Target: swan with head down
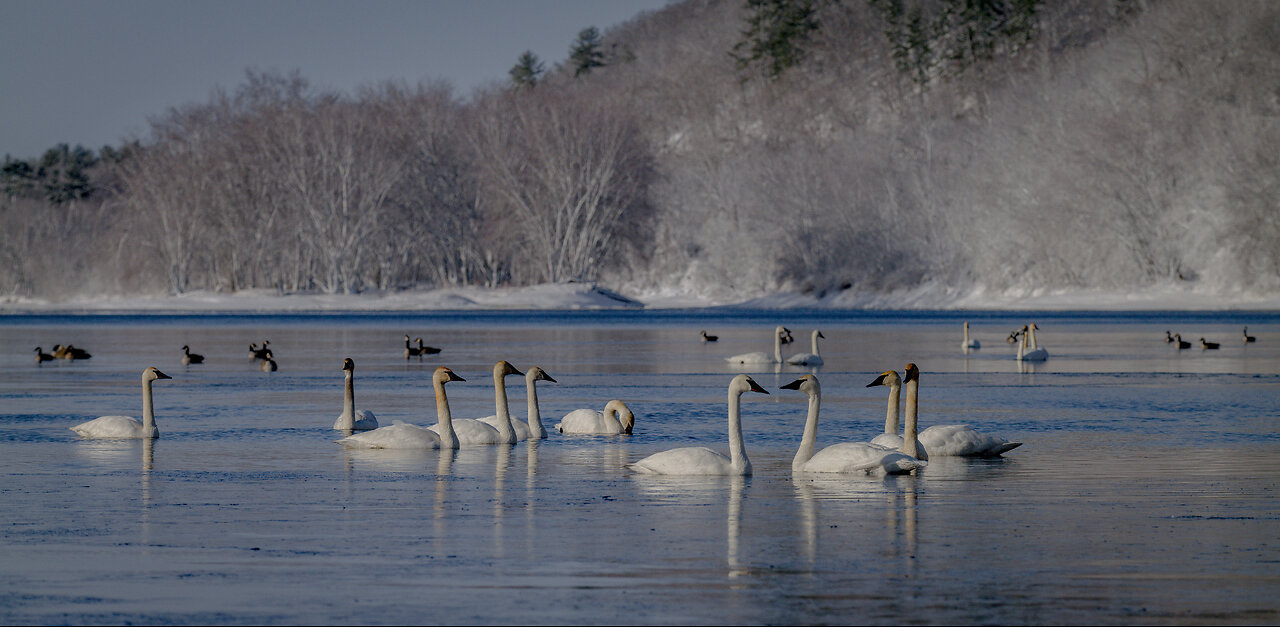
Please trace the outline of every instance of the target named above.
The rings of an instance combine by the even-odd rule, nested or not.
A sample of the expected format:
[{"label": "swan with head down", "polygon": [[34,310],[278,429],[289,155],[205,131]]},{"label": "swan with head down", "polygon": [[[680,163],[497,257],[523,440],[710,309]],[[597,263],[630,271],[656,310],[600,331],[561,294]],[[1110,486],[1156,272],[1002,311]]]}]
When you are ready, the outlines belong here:
[{"label": "swan with head down", "polygon": [[729,457],[705,447],[687,447],[658,452],[627,466],[639,473],[670,475],[710,475],[743,476],[751,474],[751,465],[746,453],[741,431],[740,404],[742,394],[749,391],[769,394],[746,374],[740,374],[733,378],[728,387],[728,429],[730,453]]},{"label": "swan with head down", "polygon": [[810,374],[783,386],[783,389],[803,391],[808,397],[808,408],[807,419],[800,446],[792,462],[792,472],[836,473],[881,475],[888,474],[904,474],[925,466],[925,462],[900,452],[865,442],[847,442],[830,445],[815,453],[816,436],[821,399],[821,389],[817,377]]},{"label": "swan with head down", "polygon": [[82,437],[98,439],[118,438],[127,439],[144,439],[157,438],[159,434],[156,426],[152,398],[152,381],[172,378],[154,367],[147,367],[142,374],[142,382],[143,420],[139,421],[133,417],[117,415],[103,416],[70,428]]},{"label": "swan with head down", "polygon": [[631,435],[634,424],[634,415],[623,401],[615,399],[608,402],[605,406],[603,411],[598,411],[587,408],[573,410],[564,416],[561,421],[555,425],[557,431],[567,434],[594,435]]},{"label": "swan with head down", "polygon": [[[447,437],[442,437],[439,433],[420,426],[402,422],[398,422],[394,424],[354,434],[336,441],[347,448],[391,449],[422,449],[457,448],[457,440],[453,436],[452,428],[445,430]],[[445,390],[445,383],[465,380],[445,367],[439,367],[434,371],[432,379],[439,423],[443,425],[451,425],[451,414]]]}]

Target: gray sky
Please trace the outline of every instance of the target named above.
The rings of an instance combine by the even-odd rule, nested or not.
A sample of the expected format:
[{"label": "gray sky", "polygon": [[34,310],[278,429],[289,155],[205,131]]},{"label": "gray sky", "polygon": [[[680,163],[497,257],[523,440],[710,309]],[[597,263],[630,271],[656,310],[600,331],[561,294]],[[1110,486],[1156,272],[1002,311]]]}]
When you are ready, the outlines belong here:
[{"label": "gray sky", "polygon": [[246,69],[299,71],[316,86],[349,91],[363,84],[392,78],[414,83],[425,78],[446,78],[463,95],[489,81],[504,80],[519,54],[530,49],[550,67],[566,59],[569,46],[581,28],[595,25],[603,31],[644,11],[663,7],[671,0],[366,0],[344,2],[325,0],[0,0],[0,155],[32,158],[58,143],[81,144],[94,149],[147,133],[147,118],[172,106],[205,101],[215,86],[233,88],[241,83]]}]

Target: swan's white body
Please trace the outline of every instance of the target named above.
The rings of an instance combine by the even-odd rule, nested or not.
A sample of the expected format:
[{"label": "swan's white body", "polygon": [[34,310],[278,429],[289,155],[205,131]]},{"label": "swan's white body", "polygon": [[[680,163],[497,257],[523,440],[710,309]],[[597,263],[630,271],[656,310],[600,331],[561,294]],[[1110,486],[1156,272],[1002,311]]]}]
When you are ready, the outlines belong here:
[{"label": "swan's white body", "polygon": [[969,324],[966,320],[964,323],[964,335],[961,348],[964,349],[980,349],[980,342],[975,339],[971,339],[969,335]]},{"label": "swan's white body", "polygon": [[373,413],[367,410],[356,410],[354,406],[354,362],[349,358],[345,358],[343,368],[345,381],[344,386],[344,400],[343,411],[336,420],[333,427],[335,430],[356,431],[377,429],[379,425]]},{"label": "swan's white body", "polygon": [[[1017,361],[1043,361],[1047,360],[1048,354],[1047,349],[1034,347],[1034,325],[1030,328],[1024,327],[1020,340],[1017,356]],[[1029,349],[1029,343],[1032,345]]]},{"label": "swan's white body", "polygon": [[908,473],[926,464],[908,455],[866,442],[850,442],[831,445],[815,453],[816,437],[821,398],[820,384],[814,375],[806,375],[782,388],[804,391],[808,397],[808,408],[807,419],[801,443],[792,463],[792,472],[872,474],[879,475]]},{"label": "swan's white body", "polygon": [[814,330],[811,335],[811,344],[812,352],[798,354],[787,358],[786,363],[794,365],[823,365],[824,361],[819,352],[818,338],[825,338],[819,330]]},{"label": "swan's white body", "polygon": [[719,475],[742,476],[751,475],[751,466],[746,454],[741,432],[740,413],[740,397],[746,390],[769,394],[748,376],[743,374],[733,378],[728,388],[728,428],[730,451],[729,457],[705,447],[686,447],[655,453],[628,466],[637,472],[651,474],[678,475]]},{"label": "swan's white body", "polygon": [[[548,375],[539,366],[534,366],[525,373],[526,382],[528,423],[511,417],[510,422],[518,441],[522,441],[530,439],[543,439],[547,437],[547,432],[541,422],[536,389],[536,381],[541,380],[556,382],[556,380]],[[499,426],[497,414],[479,419],[479,421],[497,430]]]},{"label": "swan's white body", "polygon": [[608,435],[631,434],[634,423],[634,415],[623,401],[614,399],[608,402],[603,411],[592,410],[588,408],[576,409],[565,415],[555,427],[559,432],[569,434],[600,435]]},{"label": "swan's white body", "polygon": [[[1021,442],[1010,442],[1001,438],[981,433],[967,425],[936,425],[919,432],[915,439],[917,457],[924,460],[940,457],[994,457],[1020,446]],[[918,426],[918,389],[919,371],[914,364],[908,364],[906,411],[904,433],[916,433]],[[888,446],[892,445],[902,451],[909,449],[904,436],[881,434],[872,443]]]},{"label": "swan's white body", "polygon": [[[351,435],[336,442],[348,448],[397,449],[420,449],[457,448],[457,441],[451,428],[446,430],[447,436],[442,438],[440,434],[429,429],[408,423],[398,422],[395,424]],[[433,385],[436,399],[439,424],[451,425],[451,415],[444,385],[451,381],[465,381],[447,368],[439,367],[433,374]]]},{"label": "swan's white body", "polygon": [[171,377],[153,367],[148,367],[142,373],[143,403],[143,421],[127,416],[103,416],[69,428],[84,438],[105,439],[125,438],[130,439],[145,439],[156,438],[159,434],[155,422],[152,398],[152,381],[159,379],[171,379]]},{"label": "swan's white body", "polygon": [[764,352],[755,352],[737,355],[727,358],[727,361],[734,364],[778,364],[783,363],[781,352],[782,341],[784,334],[788,332],[784,327],[779,326],[775,328],[774,341],[774,350],[772,356]]},{"label": "swan's white body", "polygon": [[[459,444],[464,446],[479,445],[515,444],[518,440],[510,418],[504,377],[513,374],[523,374],[504,360],[495,364],[493,373],[495,393],[496,427],[476,419],[452,420],[451,428]],[[442,422],[428,428],[444,437]]]}]

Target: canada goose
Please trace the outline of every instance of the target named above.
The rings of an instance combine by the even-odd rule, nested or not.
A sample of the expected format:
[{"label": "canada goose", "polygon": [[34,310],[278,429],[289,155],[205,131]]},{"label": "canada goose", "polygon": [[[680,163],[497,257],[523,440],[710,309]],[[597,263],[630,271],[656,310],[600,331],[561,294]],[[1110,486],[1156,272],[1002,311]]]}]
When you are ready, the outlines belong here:
[{"label": "canada goose", "polygon": [[195,354],[190,353],[189,345],[185,345],[182,347],[183,355],[180,362],[184,365],[195,364],[199,364],[203,363],[204,359],[203,355]]},{"label": "canada goose", "polygon": [[54,356],[50,354],[42,352],[42,347],[35,347],[36,357],[36,362],[41,363],[46,361],[50,361],[54,360]]},{"label": "canada goose", "polygon": [[262,348],[256,348],[256,344],[251,344],[250,346],[251,358],[263,360],[269,358],[271,354],[269,347],[268,349],[269,341],[265,339],[262,344]]},{"label": "canada goose", "polygon": [[1006,339],[1006,343],[1018,343],[1019,339],[1020,330],[1014,329],[1009,335]]},{"label": "canada goose", "polygon": [[728,387],[728,434],[730,455],[728,456],[704,447],[685,447],[658,452],[627,466],[639,473],[669,475],[721,475],[742,476],[751,475],[751,465],[746,453],[741,430],[740,409],[741,395],[748,391],[769,394],[745,373],[733,377]]},{"label": "canada goose", "polygon": [[1256,342],[1256,337],[1248,335],[1247,331],[1247,327],[1244,327],[1242,334],[1242,341],[1245,343],[1249,343]]},{"label": "canada goose", "polygon": [[1187,349],[1191,347],[1190,342],[1182,341],[1180,334],[1174,334],[1175,340],[1175,344],[1176,348],[1181,349]]},{"label": "canada goose", "polygon": [[439,354],[443,349],[429,346],[424,346],[423,338],[420,337],[416,338],[417,346],[420,355]]},{"label": "canada goose", "polygon": [[1165,339],[1166,343],[1171,343],[1175,341],[1175,340],[1170,331],[1166,330],[1166,337]]},{"label": "canada goose", "polygon": [[1203,336],[1200,340],[1202,349],[1212,350],[1219,349],[1220,345],[1219,343],[1207,342]]},{"label": "canada goose", "polygon": [[77,348],[70,344],[65,347],[64,358],[69,360],[88,359],[93,356],[83,349]]},{"label": "canada goose", "polygon": [[718,341],[718,336],[712,335],[708,335],[707,330],[702,330],[701,332],[702,342],[714,342]]},{"label": "canada goose", "polygon": [[405,346],[403,352],[405,359],[409,359],[413,357],[421,356],[421,350],[412,346],[410,337],[407,333],[404,337]]},{"label": "canada goose", "polygon": [[267,350],[260,365],[260,370],[264,372],[274,372],[278,370],[277,364],[273,359],[272,351]]},{"label": "canada goose", "polygon": [[69,353],[69,347],[65,347],[60,344],[55,344],[52,349],[53,351],[52,356],[57,359],[62,359],[67,357]]}]

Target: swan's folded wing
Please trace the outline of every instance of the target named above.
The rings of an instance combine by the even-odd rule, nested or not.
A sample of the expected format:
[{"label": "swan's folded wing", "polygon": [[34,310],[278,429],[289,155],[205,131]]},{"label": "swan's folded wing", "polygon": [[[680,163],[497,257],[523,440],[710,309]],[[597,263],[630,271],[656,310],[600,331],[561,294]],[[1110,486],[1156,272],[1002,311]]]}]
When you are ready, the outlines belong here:
[{"label": "swan's folded wing", "polygon": [[341,439],[336,442],[348,448],[395,449],[427,449],[438,448],[440,444],[439,436],[427,429],[419,426],[401,422],[393,425],[359,433]]},{"label": "swan's folded wing", "polygon": [[696,475],[721,475],[730,473],[732,467],[730,459],[722,454],[704,447],[686,447],[656,453],[629,465],[634,471],[651,474]]}]

